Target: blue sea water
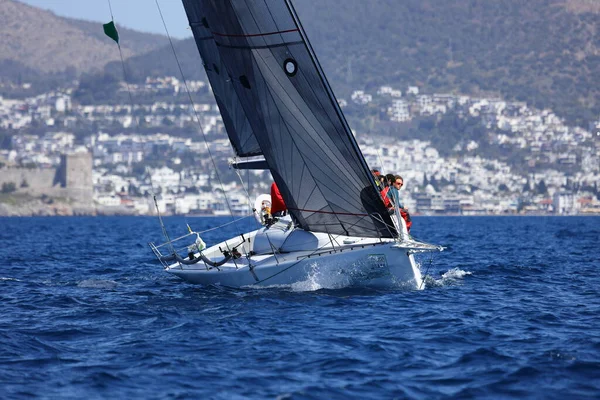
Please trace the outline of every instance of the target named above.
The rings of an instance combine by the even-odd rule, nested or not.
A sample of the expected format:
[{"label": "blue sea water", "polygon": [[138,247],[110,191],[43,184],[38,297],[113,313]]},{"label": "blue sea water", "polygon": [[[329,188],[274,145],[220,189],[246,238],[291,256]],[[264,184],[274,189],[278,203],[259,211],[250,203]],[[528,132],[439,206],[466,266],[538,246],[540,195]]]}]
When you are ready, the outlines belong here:
[{"label": "blue sea water", "polygon": [[[475,398],[600,398],[600,217],[415,217],[413,235],[448,248],[443,253],[419,259],[428,276],[425,290],[336,288],[314,281],[286,288],[236,289],[190,285],[164,272],[147,246],[148,241],[161,242],[159,225],[155,218],[133,217],[79,218],[0,218],[0,398],[204,398],[227,399],[266,398],[292,399]],[[198,231],[229,220],[225,218],[165,218],[171,236],[184,235],[186,222]],[[204,235],[208,245],[237,233],[233,225]]]}]

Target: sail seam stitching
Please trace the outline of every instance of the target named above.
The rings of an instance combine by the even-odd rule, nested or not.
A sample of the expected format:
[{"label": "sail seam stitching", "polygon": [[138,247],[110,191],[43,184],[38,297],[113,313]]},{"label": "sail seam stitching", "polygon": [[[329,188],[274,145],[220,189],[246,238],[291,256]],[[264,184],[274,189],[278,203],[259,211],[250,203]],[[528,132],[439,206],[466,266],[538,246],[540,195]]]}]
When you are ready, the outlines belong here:
[{"label": "sail seam stitching", "polygon": [[226,34],[213,31],[211,31],[212,34],[223,37],[259,37],[273,35],[287,33],[293,32],[297,32],[300,30],[296,28],[297,29],[293,29],[281,31],[277,31],[264,33],[248,34]]}]

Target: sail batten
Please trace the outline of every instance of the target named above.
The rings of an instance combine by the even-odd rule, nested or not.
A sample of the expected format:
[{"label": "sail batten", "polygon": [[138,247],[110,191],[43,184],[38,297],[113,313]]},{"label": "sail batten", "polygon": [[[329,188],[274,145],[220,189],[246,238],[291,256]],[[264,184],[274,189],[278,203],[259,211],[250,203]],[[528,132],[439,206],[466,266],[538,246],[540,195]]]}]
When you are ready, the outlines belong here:
[{"label": "sail batten", "polygon": [[[291,3],[285,0],[184,0],[184,4],[193,4],[202,14],[210,28],[198,23],[202,18],[194,19],[193,29],[198,29],[198,38],[212,35],[213,40],[206,40],[218,54],[209,53],[229,78],[229,89],[235,93],[236,118],[245,117],[252,135],[238,141],[240,146],[253,137],[265,160],[295,222],[305,230],[357,236],[378,237],[391,237],[393,224],[378,193],[369,169],[308,41]],[[226,129],[246,126],[236,119]],[[213,61],[206,59],[201,51],[204,63],[210,65]]]}]

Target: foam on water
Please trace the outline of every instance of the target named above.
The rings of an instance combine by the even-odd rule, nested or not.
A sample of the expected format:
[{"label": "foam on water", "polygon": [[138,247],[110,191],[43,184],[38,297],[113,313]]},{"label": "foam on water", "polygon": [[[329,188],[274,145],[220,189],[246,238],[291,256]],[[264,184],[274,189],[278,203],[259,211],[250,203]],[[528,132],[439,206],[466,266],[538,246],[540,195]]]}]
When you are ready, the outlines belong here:
[{"label": "foam on water", "polygon": [[247,288],[256,289],[278,289],[289,290],[295,292],[312,292],[324,289],[340,289],[352,286],[353,283],[351,277],[347,274],[343,268],[335,268],[332,263],[329,268],[325,269],[314,263],[310,265],[310,270],[307,279],[290,284],[285,284],[258,286],[251,285]]},{"label": "foam on water", "polygon": [[455,280],[464,278],[464,277],[472,274],[472,272],[468,271],[464,271],[457,267],[450,270],[449,270],[441,275],[443,280]]},{"label": "foam on water", "polygon": [[319,268],[316,263],[310,265],[310,271],[308,277],[305,281],[297,282],[291,285],[291,290],[298,292],[307,292],[316,291],[322,289],[339,289],[351,286],[352,282],[350,276],[341,272],[343,269],[333,268]]},{"label": "foam on water", "polygon": [[430,275],[426,275],[423,277],[424,283],[426,288],[437,287],[441,287],[449,285],[454,285],[466,277],[473,274],[472,272],[463,270],[457,267],[449,270],[445,272],[440,274],[440,278],[438,279]]},{"label": "foam on water", "polygon": [[0,277],[0,281],[12,281],[19,282],[21,281],[15,278],[5,277]]},{"label": "foam on water", "polygon": [[112,280],[92,279],[87,279],[78,283],[77,286],[81,288],[86,288],[107,289],[114,289],[120,284]]}]

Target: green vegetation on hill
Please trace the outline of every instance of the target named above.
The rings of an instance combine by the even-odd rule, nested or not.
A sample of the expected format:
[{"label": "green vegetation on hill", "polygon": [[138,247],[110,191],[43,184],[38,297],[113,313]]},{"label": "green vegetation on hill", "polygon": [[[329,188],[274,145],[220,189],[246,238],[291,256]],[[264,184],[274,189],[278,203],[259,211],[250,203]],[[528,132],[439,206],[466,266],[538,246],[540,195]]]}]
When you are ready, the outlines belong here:
[{"label": "green vegetation on hill", "polygon": [[[1,0],[0,5],[0,86],[0,95],[28,95],[40,93],[70,83],[82,73],[101,70],[107,62],[119,59],[119,52],[113,41],[104,35],[101,23],[59,17],[51,12],[27,5],[14,0]],[[125,56],[140,54],[165,45],[169,42],[165,36],[142,33],[119,27],[119,31],[129,39],[122,46]],[[31,83],[31,88],[23,87],[22,83]]]},{"label": "green vegetation on hill", "polygon": [[[600,22],[599,7],[593,7],[582,0],[496,0],[492,1],[470,0],[323,0],[317,3],[311,0],[296,0],[294,4],[322,65],[338,96],[347,98],[353,89],[373,90],[379,85],[391,85],[402,90],[409,85],[418,85],[426,92],[450,92],[474,95],[495,95],[511,100],[525,101],[536,108],[550,108],[570,122],[585,126],[600,115],[600,45],[596,32]],[[140,82],[147,76],[180,76],[172,51],[163,37],[121,30],[122,46],[132,52],[138,53],[162,44],[160,48],[129,58],[127,64],[129,80]],[[81,47],[85,42],[109,45],[110,39],[102,37],[102,31],[92,23],[59,18],[45,11],[37,10],[40,18],[60,19],[60,30],[51,33],[64,36],[67,29],[73,29],[82,40],[69,41],[65,46],[70,51],[53,54],[53,63],[63,63],[65,68],[54,76],[56,80],[73,78],[86,70],[69,60],[78,53],[85,57],[90,51]],[[122,79],[123,74],[117,57],[107,64],[102,73],[82,79],[86,102],[96,100],[88,93],[98,93],[98,100],[104,101],[107,80]],[[7,58],[4,50],[1,75],[8,79],[25,81],[38,74],[40,84],[47,75],[39,65],[33,65],[19,57]],[[187,79],[204,79],[204,73],[193,40],[176,42],[176,51]],[[1,3],[0,15],[12,29],[10,40],[3,41],[19,50],[37,42],[31,30],[20,25],[15,29],[13,21],[1,12],[3,8],[20,4],[11,0]],[[26,26],[48,26],[31,20]],[[40,49],[49,44],[39,42]],[[26,54],[18,51],[10,54]]]},{"label": "green vegetation on hill", "polygon": [[600,62],[600,44],[595,33],[600,22],[600,15],[589,13],[574,14],[566,8],[564,0],[531,0],[524,2],[513,0],[480,1],[476,0],[407,0],[403,1],[377,0],[366,2],[359,0],[326,0],[322,9],[307,1],[299,2],[297,8],[322,63],[332,80],[332,85],[346,96],[349,90],[362,84],[368,89],[384,84],[396,85],[400,88],[417,83],[430,92],[452,91],[467,94],[498,94],[508,99],[524,101],[538,108],[551,108],[574,123],[584,124],[600,114]]}]

